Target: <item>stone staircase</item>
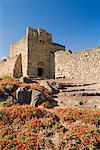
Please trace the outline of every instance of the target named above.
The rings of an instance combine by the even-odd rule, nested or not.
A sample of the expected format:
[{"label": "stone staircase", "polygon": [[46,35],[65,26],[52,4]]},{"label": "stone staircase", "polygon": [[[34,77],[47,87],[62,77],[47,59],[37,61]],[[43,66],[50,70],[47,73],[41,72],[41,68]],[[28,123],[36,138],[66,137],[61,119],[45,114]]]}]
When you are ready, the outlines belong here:
[{"label": "stone staircase", "polygon": [[92,83],[86,82],[88,83],[77,81],[76,82],[72,80],[73,81],[65,80],[61,80],[57,79],[59,80],[49,80],[50,84],[55,83],[55,85],[60,91],[61,92],[53,96],[56,98],[54,99],[58,101],[60,107],[68,106],[79,107],[93,108],[100,109],[100,83],[90,82]]}]

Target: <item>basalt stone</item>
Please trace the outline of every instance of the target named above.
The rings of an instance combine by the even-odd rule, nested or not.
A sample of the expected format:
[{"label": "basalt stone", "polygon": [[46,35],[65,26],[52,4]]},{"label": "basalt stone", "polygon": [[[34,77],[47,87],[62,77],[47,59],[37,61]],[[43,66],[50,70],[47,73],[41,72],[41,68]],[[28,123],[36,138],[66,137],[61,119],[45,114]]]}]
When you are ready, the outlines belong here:
[{"label": "basalt stone", "polygon": [[3,97],[3,93],[0,89],[0,97]]},{"label": "basalt stone", "polygon": [[43,80],[44,81],[40,81],[39,84],[47,89],[48,89],[49,92],[53,94],[56,94],[60,92],[58,88],[53,84],[51,84],[47,81]]},{"label": "basalt stone", "polygon": [[40,92],[42,91],[36,90],[32,90],[31,100],[30,105],[33,105],[37,107],[37,106],[42,104],[42,103],[46,101],[46,100],[42,93]]},{"label": "basalt stone", "polygon": [[34,83],[32,82],[36,83],[38,82],[34,81],[31,79],[27,77],[22,77],[18,80],[21,82],[28,83]]},{"label": "basalt stone", "polygon": [[16,92],[16,96],[17,102],[21,103],[19,104],[25,104],[23,103],[27,104],[30,104],[31,101],[32,89],[31,89],[27,87],[19,87]]}]

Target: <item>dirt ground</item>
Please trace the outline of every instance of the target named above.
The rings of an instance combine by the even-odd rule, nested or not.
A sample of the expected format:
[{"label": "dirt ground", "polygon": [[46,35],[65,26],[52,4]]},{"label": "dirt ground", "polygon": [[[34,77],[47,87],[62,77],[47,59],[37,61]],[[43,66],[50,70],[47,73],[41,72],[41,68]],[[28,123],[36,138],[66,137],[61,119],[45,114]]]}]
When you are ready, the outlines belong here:
[{"label": "dirt ground", "polygon": [[58,105],[61,107],[71,106],[76,107],[85,107],[100,109],[100,80],[95,81],[91,80],[74,79],[51,79],[47,80],[47,81],[51,82],[49,83],[55,82],[57,87],[61,86],[62,84],[62,87],[60,87],[60,93],[58,93],[55,97],[54,95],[56,101],[58,101]]}]

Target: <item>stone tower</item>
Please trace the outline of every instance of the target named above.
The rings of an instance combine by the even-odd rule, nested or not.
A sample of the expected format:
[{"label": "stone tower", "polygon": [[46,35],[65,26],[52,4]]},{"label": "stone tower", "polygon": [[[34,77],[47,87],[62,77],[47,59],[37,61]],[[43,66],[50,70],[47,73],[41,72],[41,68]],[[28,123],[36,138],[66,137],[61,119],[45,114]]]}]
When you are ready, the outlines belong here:
[{"label": "stone tower", "polygon": [[[19,77],[18,73],[19,74],[22,76],[27,76],[31,78],[35,78],[39,77],[46,78],[54,78],[55,76],[55,57],[54,53],[57,51],[61,50],[65,51],[65,47],[61,45],[54,43],[52,43],[52,34],[49,33],[42,29],[39,29],[27,28],[25,37],[22,39],[18,41],[11,45],[10,50],[10,58],[12,58],[16,57],[20,55],[21,63],[18,67],[14,69],[16,70],[14,74],[15,77]],[[20,67],[20,71],[19,69]]]}]

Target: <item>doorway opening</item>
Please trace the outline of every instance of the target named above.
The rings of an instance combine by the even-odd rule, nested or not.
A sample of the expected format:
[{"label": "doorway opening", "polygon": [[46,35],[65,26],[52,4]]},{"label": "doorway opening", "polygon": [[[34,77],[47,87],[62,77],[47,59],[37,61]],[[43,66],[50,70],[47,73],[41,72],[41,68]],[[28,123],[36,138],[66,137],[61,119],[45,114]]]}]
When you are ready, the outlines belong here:
[{"label": "doorway opening", "polygon": [[43,75],[43,68],[38,68],[38,76],[42,77]]}]

